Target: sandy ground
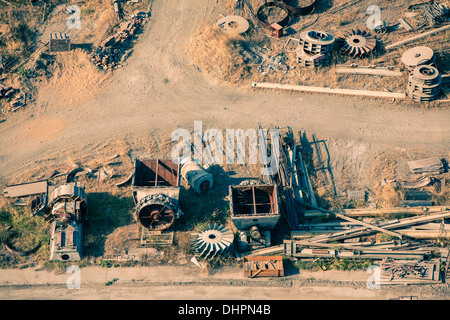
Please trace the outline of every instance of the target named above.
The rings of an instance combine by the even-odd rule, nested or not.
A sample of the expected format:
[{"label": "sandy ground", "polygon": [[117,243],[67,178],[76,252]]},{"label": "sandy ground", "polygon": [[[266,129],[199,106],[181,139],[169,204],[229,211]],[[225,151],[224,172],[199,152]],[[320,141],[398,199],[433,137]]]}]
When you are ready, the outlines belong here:
[{"label": "sandy ground", "polygon": [[[370,275],[364,271],[340,271],[310,272],[306,271],[280,278],[261,278],[249,279],[243,277],[242,270],[226,269],[207,276],[196,267],[174,267],[163,266],[159,267],[110,268],[90,267],[80,268],[80,289],[68,289],[67,282],[73,274],[49,272],[44,270],[29,269],[0,270],[0,299],[125,299],[202,300],[206,299],[221,300],[231,299],[292,300],[306,300],[325,299],[342,300],[346,299],[371,300],[380,300],[395,299],[401,296],[414,296],[421,300],[433,299],[444,300],[448,299],[448,285],[382,286],[378,289],[369,289],[367,282]],[[117,279],[111,286],[105,286],[105,282]]]},{"label": "sandy ground", "polygon": [[[336,144],[331,149],[335,165],[351,156],[356,171],[365,167],[360,164],[371,160],[374,154],[383,150],[412,147],[421,148],[430,153],[450,149],[449,129],[450,112],[447,108],[424,110],[413,107],[397,107],[388,100],[357,99],[324,95],[291,94],[284,92],[253,92],[247,88],[234,88],[226,87],[204,77],[199,70],[193,68],[185,51],[190,36],[205,18],[218,16],[219,9],[207,0],[198,0],[193,8],[189,0],[182,0],[175,2],[155,1],[152,7],[152,16],[146,29],[124,69],[115,71],[110,83],[94,98],[81,104],[54,91],[42,90],[34,105],[19,112],[0,125],[0,182],[4,183],[38,160],[47,159],[49,154],[62,154],[70,149],[76,154],[95,153],[95,147],[102,141],[120,139],[131,143],[141,138],[153,138],[162,143],[169,141],[172,131],[177,128],[192,129],[195,120],[202,120],[204,129],[246,128],[281,126],[290,126],[295,130],[303,129],[315,133],[322,139],[331,138]],[[176,276],[185,281],[191,277],[199,281],[204,281],[191,269],[157,273],[159,277],[154,277],[156,269],[139,270],[97,269],[82,270],[88,284],[78,291],[68,290],[64,287],[67,274],[55,275],[33,270],[0,270],[0,297],[17,299],[42,298],[157,298],[248,298],[248,288],[235,286],[226,286],[220,281],[213,287],[203,285],[169,286],[166,281]],[[433,296],[431,286],[424,294],[421,287],[405,288],[388,291],[370,291],[363,284],[358,286],[330,287],[329,279],[312,284],[302,282],[303,273],[293,278],[296,282],[286,288],[265,285],[264,290],[252,291],[252,298],[305,298],[331,298],[387,299],[419,292],[427,299]],[[107,288],[102,284],[116,276],[120,281]],[[367,274],[356,274],[354,281],[365,281]],[[139,278],[142,282],[137,288],[131,284]],[[48,159],[48,165],[61,159]],[[127,295],[133,289],[133,296]],[[22,288],[16,284],[26,284]]]}]

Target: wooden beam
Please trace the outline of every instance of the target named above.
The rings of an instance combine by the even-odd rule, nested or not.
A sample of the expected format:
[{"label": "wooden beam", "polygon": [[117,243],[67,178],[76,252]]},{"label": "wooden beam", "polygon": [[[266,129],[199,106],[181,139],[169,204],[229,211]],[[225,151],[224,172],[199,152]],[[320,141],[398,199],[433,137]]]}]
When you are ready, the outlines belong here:
[{"label": "wooden beam", "polygon": [[391,98],[405,99],[407,94],[403,93],[387,92],[378,91],[360,90],[356,90],[333,88],[320,87],[308,86],[295,85],[281,84],[258,82],[252,82],[251,87],[266,89],[272,89],[291,90],[296,91],[316,93],[337,94],[345,95],[362,96],[369,97],[388,98],[393,99]]},{"label": "wooden beam", "polygon": [[392,68],[392,69],[384,67],[359,66],[345,65],[337,65],[334,73],[341,74],[347,74],[366,75],[389,76],[398,77],[403,75],[399,68]]},{"label": "wooden beam", "polygon": [[443,31],[450,30],[450,24],[437,29],[436,29],[420,34],[416,36],[412,37],[406,39],[387,46],[384,48],[388,51],[405,44],[419,40]]}]

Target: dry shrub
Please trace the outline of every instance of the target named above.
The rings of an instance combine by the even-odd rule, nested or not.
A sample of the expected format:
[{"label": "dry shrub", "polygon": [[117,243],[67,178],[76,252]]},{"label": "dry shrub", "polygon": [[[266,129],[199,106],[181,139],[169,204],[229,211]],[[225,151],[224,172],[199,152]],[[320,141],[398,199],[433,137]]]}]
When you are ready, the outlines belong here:
[{"label": "dry shrub", "polygon": [[216,25],[208,24],[202,27],[192,36],[189,44],[187,50],[191,57],[194,64],[204,72],[214,77],[227,82],[236,83],[248,73],[247,69],[242,56],[240,52],[243,48],[244,38],[238,34],[227,33],[222,31]]},{"label": "dry shrub", "polygon": [[396,188],[393,184],[386,184],[381,188],[380,193],[380,199],[384,208],[390,208],[399,207],[400,205],[401,199],[403,198],[401,194]]}]

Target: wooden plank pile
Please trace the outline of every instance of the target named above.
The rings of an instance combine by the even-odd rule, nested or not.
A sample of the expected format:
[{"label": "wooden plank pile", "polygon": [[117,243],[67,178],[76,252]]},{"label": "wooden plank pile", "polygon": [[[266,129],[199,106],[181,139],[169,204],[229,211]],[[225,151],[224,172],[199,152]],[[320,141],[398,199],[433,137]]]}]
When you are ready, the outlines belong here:
[{"label": "wooden plank pile", "polygon": [[255,257],[251,256],[244,258],[244,276],[251,278],[258,277],[277,277],[284,276],[284,269],[283,265],[282,256],[265,256]]},{"label": "wooden plank pile", "polygon": [[438,158],[427,158],[429,159],[424,159],[412,161],[408,161],[407,163],[412,173],[418,174],[422,174],[426,173],[431,174],[437,174],[444,173],[445,171],[444,165],[442,160]]},{"label": "wooden plank pile", "polygon": [[145,23],[145,13],[139,12],[134,14],[132,19],[121,23],[118,27],[118,31],[113,35],[104,40],[90,56],[91,61],[101,69],[109,69],[117,67],[122,59],[125,52],[131,44],[131,40],[144,25]]}]

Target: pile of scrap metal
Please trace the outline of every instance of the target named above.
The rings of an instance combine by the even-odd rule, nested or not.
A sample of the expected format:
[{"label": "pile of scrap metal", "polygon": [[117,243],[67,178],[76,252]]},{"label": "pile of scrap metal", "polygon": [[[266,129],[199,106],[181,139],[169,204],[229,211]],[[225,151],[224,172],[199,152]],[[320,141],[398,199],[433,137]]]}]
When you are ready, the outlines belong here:
[{"label": "pile of scrap metal", "polygon": [[52,231],[50,249],[50,260],[74,261],[82,259],[83,249],[83,221],[87,219],[87,201],[84,188],[76,183],[70,183],[59,186],[48,185],[47,180],[8,186],[4,191],[5,197],[32,197],[30,208],[32,216],[41,216],[52,225],[51,229]]},{"label": "pile of scrap metal", "polygon": [[418,17],[423,21],[421,25],[426,25],[432,27],[446,22],[448,18],[449,10],[445,3],[440,2],[432,0],[424,3],[414,4],[408,7],[411,13],[417,13]]},{"label": "pile of scrap metal", "polygon": [[263,176],[264,179],[275,182],[279,189],[286,206],[285,211],[285,217],[291,229],[293,230],[297,229],[305,211],[315,207],[317,203],[309,176],[308,171],[301,154],[302,148],[301,144],[297,143],[291,128],[287,127],[286,131],[281,136],[281,140],[279,146],[272,140],[271,144],[274,148],[270,151],[278,154],[279,163],[277,173],[273,176]]},{"label": "pile of scrap metal", "polygon": [[342,54],[357,58],[361,58],[365,57],[376,49],[378,40],[367,31],[358,29],[354,30],[353,29],[345,32],[337,39],[332,35],[324,31],[318,30],[306,30],[300,33],[299,40],[299,45],[295,50],[299,64],[303,67],[316,67],[325,66],[330,63],[332,53],[335,47],[339,48]]},{"label": "pile of scrap metal", "polygon": [[130,20],[121,23],[118,27],[118,31],[113,35],[104,40],[90,56],[91,61],[101,69],[108,69],[117,67],[124,55],[125,51],[129,49],[131,41],[138,31],[143,28],[147,14],[142,12],[136,12]]},{"label": "pile of scrap metal", "polygon": [[134,174],[132,178],[132,193],[136,208],[135,212],[136,218],[142,228],[141,235],[141,244],[172,244],[173,240],[174,221],[179,218],[182,213],[179,207],[180,179],[180,164],[172,162],[172,159],[135,159],[135,165]]},{"label": "pile of scrap metal", "polygon": [[380,263],[381,279],[381,284],[389,284],[432,283],[438,283],[442,282],[444,276],[440,269],[440,265],[438,261],[417,261],[399,260],[385,259]]}]

